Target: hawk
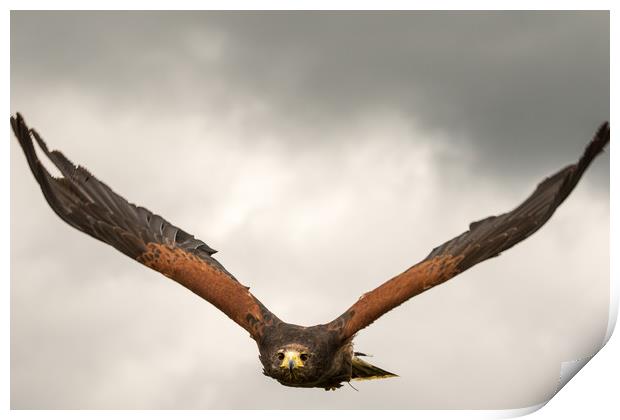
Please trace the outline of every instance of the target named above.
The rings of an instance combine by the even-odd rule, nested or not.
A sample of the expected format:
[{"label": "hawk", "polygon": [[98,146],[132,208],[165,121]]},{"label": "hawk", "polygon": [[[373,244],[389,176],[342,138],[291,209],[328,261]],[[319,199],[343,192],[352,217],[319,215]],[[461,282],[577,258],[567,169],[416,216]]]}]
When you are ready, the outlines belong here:
[{"label": "hawk", "polygon": [[[18,112],[11,120],[12,129],[20,144],[32,172],[52,210],[69,225],[112,246],[129,257],[181,284],[219,309],[245,330],[257,344],[264,374],[287,386],[298,387],[314,387],[334,390],[353,380],[385,378],[397,375],[372,365],[362,359],[365,354],[354,351],[352,340],[359,331],[368,326],[384,314],[413,297],[452,278],[478,263],[496,256],[527,238],[543,226],[574,188],[594,158],[603,151],[611,138],[608,122],[602,124],[578,161],[543,180],[529,197],[512,211],[471,223],[467,231],[433,249],[425,259],[371,291],[364,294],[338,318],[324,324],[309,326],[294,325],[281,320],[267,308],[241,283],[214,258],[215,250],[202,241],[147,209],[130,203],[81,166],[76,166],[57,150],[50,151],[39,134],[28,126]],[[33,139],[63,176],[53,177],[37,157]]]}]

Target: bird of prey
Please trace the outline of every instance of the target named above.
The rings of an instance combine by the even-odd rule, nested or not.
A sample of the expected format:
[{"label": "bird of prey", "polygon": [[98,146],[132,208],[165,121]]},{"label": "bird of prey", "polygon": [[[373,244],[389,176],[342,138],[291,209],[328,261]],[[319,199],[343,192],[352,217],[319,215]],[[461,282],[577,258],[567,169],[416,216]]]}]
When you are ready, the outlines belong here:
[{"label": "bird of prey", "polygon": [[[76,166],[59,151],[50,151],[38,133],[27,126],[19,112],[11,121],[12,128],[25,154],[28,163],[49,205],[60,218],[73,227],[112,246],[129,257],[161,273],[179,283],[214,305],[249,333],[257,344],[264,374],[287,386],[298,387],[314,387],[334,390],[353,380],[387,378],[397,375],[372,365],[362,359],[365,354],[354,351],[352,340],[359,331],[368,326],[384,314],[413,297],[452,278],[478,263],[496,256],[527,238],[543,226],[574,188],[592,161],[609,142],[610,131],[608,122],[602,124],[578,161],[564,168],[542,181],[528,198],[512,211],[471,223],[467,231],[433,249],[425,259],[361,297],[341,315],[331,322],[307,327],[287,323],[268,310],[255,296],[213,257],[216,251],[207,244],[143,207],[134,205],[123,198],[81,166]],[[63,176],[53,178],[37,157],[33,139]]]}]

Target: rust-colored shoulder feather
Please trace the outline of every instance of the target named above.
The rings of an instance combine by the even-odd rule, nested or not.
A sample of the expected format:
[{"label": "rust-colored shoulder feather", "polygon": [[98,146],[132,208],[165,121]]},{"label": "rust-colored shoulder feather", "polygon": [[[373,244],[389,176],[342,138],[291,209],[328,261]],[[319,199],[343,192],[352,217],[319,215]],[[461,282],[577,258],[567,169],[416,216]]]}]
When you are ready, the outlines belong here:
[{"label": "rust-colored shoulder feather", "polygon": [[[214,305],[250,333],[255,340],[260,340],[265,327],[278,319],[270,312],[212,256],[216,252],[206,244],[143,207],[135,206],[117,194],[82,167],[76,167],[60,151],[50,151],[37,132],[28,128],[19,112],[15,118],[11,117],[12,128],[26,156],[29,165],[48,203],[58,216],[73,227],[110,245],[130,257],[178,282]],[[32,140],[32,136],[46,155],[60,170],[62,177],[54,178],[39,161]]]},{"label": "rust-colored shoulder feather", "polygon": [[387,312],[411,298],[436,285],[440,284],[484,260],[494,257],[530,236],[546,223],[556,209],[566,198],[574,188],[589,165],[608,143],[610,138],[609,123],[603,123],[578,162],[568,166],[541,182],[532,195],[512,211],[498,216],[492,216],[470,224],[469,230],[436,248],[421,262],[364,295],[343,314],[328,325],[329,328],[338,332],[343,340],[348,339]]}]

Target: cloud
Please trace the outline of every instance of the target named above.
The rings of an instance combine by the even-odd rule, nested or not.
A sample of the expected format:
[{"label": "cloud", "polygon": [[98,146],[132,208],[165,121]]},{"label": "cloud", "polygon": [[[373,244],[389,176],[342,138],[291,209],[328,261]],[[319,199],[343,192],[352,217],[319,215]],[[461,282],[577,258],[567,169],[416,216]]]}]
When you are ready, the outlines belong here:
[{"label": "cloud", "polygon": [[[479,165],[492,176],[518,176],[523,169],[543,169],[549,161],[559,165],[571,158],[594,128],[609,116],[609,14],[605,12],[426,12],[283,12],[137,13],[115,12],[13,12],[12,55],[17,80],[43,88],[71,85],[130,110],[137,107],[184,114],[193,109],[215,109],[222,114],[238,112],[237,103],[274,110],[291,125],[290,142],[304,142],[296,134],[299,123],[309,130],[314,126],[317,142],[327,125],[346,126],[353,116],[382,109],[400,113],[432,130],[449,134],[449,143],[478,148]],[[537,150],[528,160],[511,158],[517,153],[524,155],[524,150]],[[608,172],[600,168],[598,178],[604,183]]]}]

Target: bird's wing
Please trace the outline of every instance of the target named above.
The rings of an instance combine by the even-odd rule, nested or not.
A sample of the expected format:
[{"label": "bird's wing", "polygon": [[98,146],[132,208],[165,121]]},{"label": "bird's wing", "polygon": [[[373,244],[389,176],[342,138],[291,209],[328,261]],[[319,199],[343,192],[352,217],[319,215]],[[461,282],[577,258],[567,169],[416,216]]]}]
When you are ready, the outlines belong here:
[{"label": "bird's wing", "polygon": [[[116,193],[81,166],[76,167],[59,151],[49,151],[37,132],[28,128],[19,112],[16,117],[11,117],[12,128],[26,156],[29,165],[48,203],[58,216],[73,227],[112,246],[126,255],[178,282],[217,307],[238,324],[248,331],[255,340],[259,340],[265,327],[277,319],[239,282],[212,256],[216,251],[201,241],[148,210],[130,203]],[[63,176],[58,178],[52,176],[38,159],[32,140],[33,136],[41,149],[60,171]]]},{"label": "bird's wing", "polygon": [[471,267],[487,259],[497,256],[503,251],[526,239],[546,223],[559,205],[563,202],[573,189],[591,162],[602,150],[609,141],[610,131],[608,123],[604,123],[599,129],[578,162],[563,169],[541,182],[533,193],[523,203],[513,210],[498,216],[492,216],[470,224],[469,230],[436,248],[422,261],[373,290],[361,296],[359,300],[343,314],[327,325],[330,329],[338,333],[343,340],[349,339],[358,331],[366,327],[387,312],[415,296],[450,279]]}]

